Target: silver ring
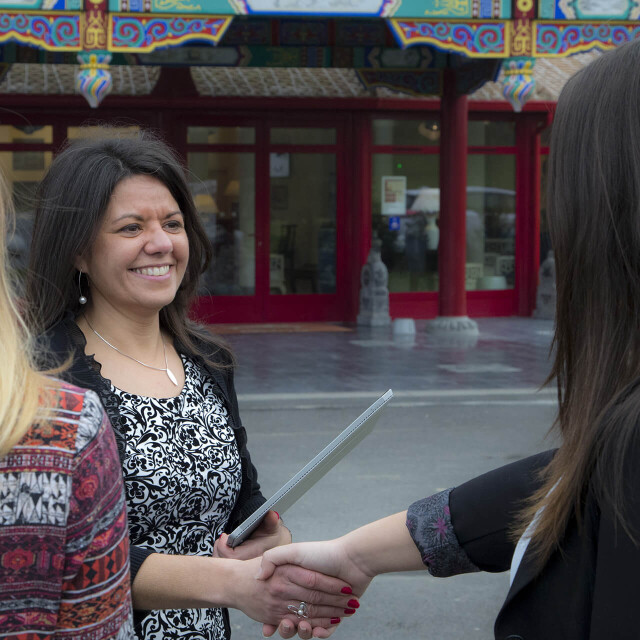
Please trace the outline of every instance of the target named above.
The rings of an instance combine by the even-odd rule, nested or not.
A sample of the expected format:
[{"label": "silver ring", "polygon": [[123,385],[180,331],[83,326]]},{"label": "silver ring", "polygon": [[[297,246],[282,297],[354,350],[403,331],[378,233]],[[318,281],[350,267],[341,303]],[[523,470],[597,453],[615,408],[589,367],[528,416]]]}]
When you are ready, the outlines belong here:
[{"label": "silver ring", "polygon": [[305,602],[301,601],[298,605],[290,605],[287,607],[289,611],[293,612],[298,618],[305,618],[305,619],[309,618],[308,606]]}]

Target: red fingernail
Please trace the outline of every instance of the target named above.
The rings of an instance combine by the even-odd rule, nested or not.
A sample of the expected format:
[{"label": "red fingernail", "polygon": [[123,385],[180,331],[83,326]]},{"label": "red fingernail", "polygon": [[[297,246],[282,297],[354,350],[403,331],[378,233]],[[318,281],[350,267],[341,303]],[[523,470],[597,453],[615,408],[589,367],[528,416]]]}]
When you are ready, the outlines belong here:
[{"label": "red fingernail", "polygon": [[346,614],[351,614],[355,613],[356,610],[354,609],[345,609],[344,612]]},{"label": "red fingernail", "polygon": [[337,624],[341,622],[341,618],[337,617],[338,618],[331,618],[330,621],[331,624]]},{"label": "red fingernail", "polygon": [[276,511],[274,511],[278,519],[280,519],[279,513]]},{"label": "red fingernail", "polygon": [[351,588],[349,587],[343,587],[341,590],[342,593],[347,594],[351,594],[353,593]]},{"label": "red fingernail", "polygon": [[356,609],[360,606],[358,601],[353,599],[352,599],[347,602],[348,606],[353,608]]}]

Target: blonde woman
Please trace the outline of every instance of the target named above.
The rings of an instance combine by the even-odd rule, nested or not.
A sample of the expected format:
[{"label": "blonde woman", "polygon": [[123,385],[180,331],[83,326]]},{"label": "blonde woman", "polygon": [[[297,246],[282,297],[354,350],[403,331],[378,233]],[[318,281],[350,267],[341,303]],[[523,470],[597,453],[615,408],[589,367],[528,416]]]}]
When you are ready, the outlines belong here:
[{"label": "blonde woman", "polygon": [[121,471],[112,429],[96,395],[37,373],[33,364],[29,336],[18,312],[8,278],[4,241],[8,227],[4,207],[6,188],[0,174],[0,356],[0,504],[0,634],[2,638],[127,639],[133,636],[126,509]]}]

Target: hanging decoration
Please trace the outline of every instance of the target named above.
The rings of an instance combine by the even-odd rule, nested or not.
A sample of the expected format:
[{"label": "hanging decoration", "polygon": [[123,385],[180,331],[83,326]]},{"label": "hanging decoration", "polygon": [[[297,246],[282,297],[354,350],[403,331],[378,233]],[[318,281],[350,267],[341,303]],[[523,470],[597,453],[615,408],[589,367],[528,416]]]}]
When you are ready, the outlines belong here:
[{"label": "hanging decoration", "polygon": [[87,101],[92,108],[97,108],[105,97],[110,93],[113,85],[113,81],[109,66],[112,57],[110,53],[103,51],[84,51],[78,54],[79,70],[76,77],[76,92],[84,96]]},{"label": "hanging decoration", "polygon": [[516,112],[520,112],[533,93],[535,86],[535,80],[533,76],[533,68],[536,60],[530,58],[513,58],[503,62],[503,87],[502,91],[504,96],[510,103]]},{"label": "hanging decoration", "polygon": [[78,54],[79,69],[76,76],[76,92],[84,96],[92,108],[97,108],[101,102],[112,89],[113,81],[109,66],[112,56],[108,50],[108,37],[107,0],[85,0],[82,28],[82,47],[83,51]]}]

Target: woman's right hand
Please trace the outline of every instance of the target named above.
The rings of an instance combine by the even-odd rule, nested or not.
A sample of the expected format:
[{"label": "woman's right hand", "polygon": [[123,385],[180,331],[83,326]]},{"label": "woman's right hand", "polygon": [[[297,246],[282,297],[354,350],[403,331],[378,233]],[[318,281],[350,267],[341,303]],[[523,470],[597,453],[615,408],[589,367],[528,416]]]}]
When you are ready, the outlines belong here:
[{"label": "woman's right hand", "polygon": [[238,563],[234,569],[237,577],[230,586],[230,598],[228,605],[242,611],[250,617],[264,624],[276,626],[285,618],[295,624],[299,621],[296,616],[288,607],[297,607],[301,601],[307,604],[309,618],[307,622],[313,627],[327,628],[335,625],[343,618],[352,614],[359,604],[352,594],[352,587],[345,581],[295,565],[273,566],[268,575],[257,576],[261,569],[261,557],[250,560],[242,561],[228,561]]},{"label": "woman's right hand", "polygon": [[[342,538],[334,541],[300,543],[287,545],[269,550],[263,555],[259,579],[269,579],[276,572],[284,568],[298,566],[317,571],[323,574],[338,576],[344,580],[355,595],[362,596],[374,576],[366,574],[358,564],[348,554]],[[313,637],[327,638],[335,631],[335,626],[328,627],[323,624],[317,624],[312,620],[295,621],[289,617],[277,626],[267,624],[263,625],[263,635],[270,638],[277,630],[282,638],[292,638],[297,632],[300,638],[307,640]],[[351,596],[348,611],[354,612],[353,602],[358,600]]]},{"label": "woman's right hand", "polygon": [[332,541],[295,543],[268,550],[262,557],[261,569],[258,578],[262,580],[269,579],[276,570],[287,565],[293,565],[324,574],[326,576],[334,576],[345,581],[357,596],[362,595],[375,575],[370,575],[350,556],[344,543],[344,537]]}]

